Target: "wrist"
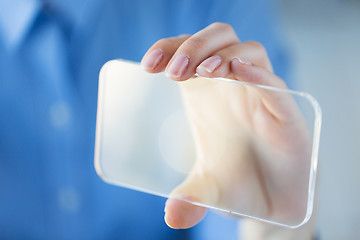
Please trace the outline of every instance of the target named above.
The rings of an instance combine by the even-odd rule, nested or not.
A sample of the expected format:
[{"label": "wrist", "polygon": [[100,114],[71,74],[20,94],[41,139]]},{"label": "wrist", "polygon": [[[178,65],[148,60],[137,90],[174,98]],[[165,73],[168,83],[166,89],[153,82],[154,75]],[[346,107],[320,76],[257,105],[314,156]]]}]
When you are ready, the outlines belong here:
[{"label": "wrist", "polygon": [[251,240],[255,239],[262,240],[312,240],[313,232],[313,227],[312,220],[300,227],[295,229],[291,229],[283,227],[277,226],[271,224],[265,223],[255,220],[246,219],[240,222],[240,233],[239,235],[241,240]]}]

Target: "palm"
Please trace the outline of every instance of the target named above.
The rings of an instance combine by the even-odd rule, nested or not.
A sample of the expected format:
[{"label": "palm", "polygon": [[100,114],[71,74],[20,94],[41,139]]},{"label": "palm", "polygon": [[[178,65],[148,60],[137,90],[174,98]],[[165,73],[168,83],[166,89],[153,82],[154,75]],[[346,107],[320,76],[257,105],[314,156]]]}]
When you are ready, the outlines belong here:
[{"label": "palm", "polygon": [[[184,187],[193,188],[200,201],[237,212],[279,221],[297,221],[303,219],[306,198],[309,161],[310,140],[306,126],[291,96],[280,96],[287,102],[278,104],[265,99],[257,88],[222,81],[197,78],[181,83],[182,94],[190,124],[192,128],[197,150],[197,162],[187,181],[175,191]],[[188,181],[194,183],[193,178],[197,178],[204,186],[186,185]],[[198,190],[199,186],[206,190],[199,194]]]}]

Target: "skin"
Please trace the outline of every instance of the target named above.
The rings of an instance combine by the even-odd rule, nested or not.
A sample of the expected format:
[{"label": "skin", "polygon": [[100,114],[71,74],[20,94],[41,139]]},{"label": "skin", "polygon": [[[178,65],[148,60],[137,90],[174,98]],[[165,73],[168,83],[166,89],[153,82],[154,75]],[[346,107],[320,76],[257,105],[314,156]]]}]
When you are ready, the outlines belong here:
[{"label": "skin", "polygon": [[[165,72],[168,77],[180,83],[183,99],[196,143],[197,156],[196,163],[186,180],[171,193],[174,198],[167,199],[165,210],[165,221],[172,228],[182,229],[194,226],[204,217],[207,209],[176,198],[229,208],[264,218],[287,222],[297,222],[304,218],[307,184],[311,146],[311,139],[307,126],[292,97],[287,94],[278,94],[264,89],[215,81],[210,81],[201,77],[214,78],[218,77],[286,89],[284,81],[275,75],[265,49],[260,43],[250,41],[241,43],[231,26],[223,23],[214,23],[193,35],[184,35],[160,40],[153,45],[143,57],[142,64],[145,70],[151,73]],[[244,238],[253,236],[245,232],[253,232],[254,226],[258,229],[257,234],[264,233],[262,239],[269,233],[281,233],[281,239],[310,239],[311,225],[305,225],[302,230],[285,232],[275,227],[269,227],[261,223],[249,221],[243,229]],[[152,57],[154,51],[157,51],[157,58]],[[216,58],[218,63],[213,65]],[[215,112],[217,117],[212,117]],[[178,63],[182,58],[182,64]],[[193,77],[197,73],[199,77]]]}]

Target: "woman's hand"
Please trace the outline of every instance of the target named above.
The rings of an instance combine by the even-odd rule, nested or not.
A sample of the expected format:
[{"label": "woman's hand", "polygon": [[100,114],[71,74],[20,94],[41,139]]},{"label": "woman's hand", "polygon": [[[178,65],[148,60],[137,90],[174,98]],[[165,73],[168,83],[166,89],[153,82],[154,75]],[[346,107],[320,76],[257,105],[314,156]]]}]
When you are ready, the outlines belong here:
[{"label": "woman's hand", "polygon": [[[305,122],[294,100],[289,94],[276,92],[261,88],[219,81],[211,81],[200,77],[215,78],[222,77],[257,84],[282,88],[286,88],[284,81],[272,73],[272,67],[264,47],[256,42],[241,42],[229,24],[215,23],[191,36],[187,35],[159,40],[148,50],[142,61],[142,65],[149,73],[157,73],[165,70],[166,75],[173,80],[180,81],[181,90],[196,144],[197,156],[196,163],[186,180],[172,192],[172,196],[235,210],[275,221],[298,221],[303,219],[306,208],[311,145],[311,138]],[[168,225],[174,228],[188,228],[198,223],[205,214],[206,209],[170,197],[165,206],[165,219]],[[199,77],[193,77],[197,73]]]}]

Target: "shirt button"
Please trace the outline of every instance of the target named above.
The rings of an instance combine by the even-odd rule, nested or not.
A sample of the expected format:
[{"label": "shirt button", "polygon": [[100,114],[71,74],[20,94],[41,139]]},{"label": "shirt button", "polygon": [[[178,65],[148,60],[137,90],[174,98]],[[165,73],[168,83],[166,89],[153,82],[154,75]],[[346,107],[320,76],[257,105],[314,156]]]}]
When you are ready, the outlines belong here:
[{"label": "shirt button", "polygon": [[72,187],[64,187],[58,191],[57,197],[58,203],[60,208],[65,211],[70,213],[74,213],[78,211],[80,207],[81,204],[80,195],[76,189]]},{"label": "shirt button", "polygon": [[51,122],[53,126],[58,128],[63,127],[69,124],[71,115],[70,112],[69,106],[63,101],[56,101],[58,102],[54,102],[50,107],[49,112],[49,117]]}]

